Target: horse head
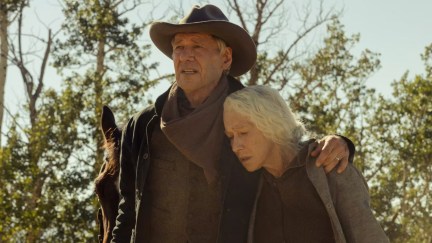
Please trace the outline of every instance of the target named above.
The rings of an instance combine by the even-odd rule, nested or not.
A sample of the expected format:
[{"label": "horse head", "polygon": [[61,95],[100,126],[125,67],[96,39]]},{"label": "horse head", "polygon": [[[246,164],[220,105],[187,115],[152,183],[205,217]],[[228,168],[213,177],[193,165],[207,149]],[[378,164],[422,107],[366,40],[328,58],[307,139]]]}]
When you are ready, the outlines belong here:
[{"label": "horse head", "polygon": [[118,213],[119,195],[119,171],[120,165],[119,160],[120,150],[121,130],[116,124],[114,115],[110,108],[104,106],[102,111],[101,122],[102,131],[104,136],[104,148],[106,153],[105,160],[95,181],[95,191],[100,203],[101,207],[98,214],[98,218],[100,229],[99,242],[110,242],[112,237],[112,231],[115,225],[115,221]]}]

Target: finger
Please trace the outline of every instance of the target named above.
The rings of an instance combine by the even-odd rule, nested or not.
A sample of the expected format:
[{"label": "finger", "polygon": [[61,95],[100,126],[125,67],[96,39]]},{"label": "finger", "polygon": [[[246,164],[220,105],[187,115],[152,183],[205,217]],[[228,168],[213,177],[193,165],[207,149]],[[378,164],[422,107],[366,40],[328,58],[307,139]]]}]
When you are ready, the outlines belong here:
[{"label": "finger", "polygon": [[340,160],[337,171],[338,173],[342,173],[347,167],[349,162],[349,149],[348,151],[347,146],[342,146],[344,147],[339,147],[338,151],[339,150],[341,150],[341,151],[337,157],[338,158],[340,158]]},{"label": "finger", "polygon": [[327,140],[322,148],[321,152],[318,157],[316,161],[316,165],[319,166],[329,164],[334,162],[332,161],[335,157],[336,156],[330,157],[332,155],[333,145],[330,143],[327,142]]},{"label": "finger", "polygon": [[323,165],[323,167],[325,171],[325,173],[329,173],[331,171],[338,165],[339,161],[335,159],[333,159],[333,160],[325,165]]},{"label": "finger", "polygon": [[316,157],[318,154],[319,156],[320,151],[321,151],[324,144],[324,141],[320,141],[311,153],[311,156]]},{"label": "finger", "polygon": [[[340,139],[330,139],[332,140],[328,140],[327,145],[323,147],[323,150],[327,152],[328,154],[327,156],[329,160],[331,160],[335,159],[339,160],[345,157],[347,157],[349,156],[349,152],[346,145],[343,143],[342,144]],[[341,141],[344,142],[343,140]]]},{"label": "finger", "polygon": [[349,161],[348,162],[348,157],[349,156],[345,157],[340,161],[337,171],[338,174],[339,172],[339,174],[343,172],[347,168]]},{"label": "finger", "polygon": [[[348,157],[342,148],[338,146],[334,146],[327,157],[321,164],[324,168],[327,173],[334,169],[341,161],[344,157]],[[329,151],[329,149],[326,150]]]}]

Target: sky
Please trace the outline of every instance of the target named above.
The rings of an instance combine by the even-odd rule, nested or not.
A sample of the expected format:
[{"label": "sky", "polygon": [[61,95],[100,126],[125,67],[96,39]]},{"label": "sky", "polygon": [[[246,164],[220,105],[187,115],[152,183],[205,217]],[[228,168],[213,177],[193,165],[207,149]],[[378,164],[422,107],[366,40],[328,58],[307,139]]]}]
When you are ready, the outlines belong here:
[{"label": "sky", "polygon": [[[391,82],[398,79],[409,69],[411,78],[416,74],[424,74],[424,66],[420,56],[426,46],[432,43],[432,0],[341,0],[324,0],[325,5],[333,6],[337,9],[343,9],[343,14],[340,22],[345,26],[345,30],[348,35],[360,33],[360,42],[356,45],[358,50],[368,49],[381,54],[380,58],[382,67],[368,79],[367,85],[375,89],[380,93],[386,96],[391,96]],[[60,26],[62,19],[62,14],[57,0],[31,0],[31,8],[26,16],[25,28],[29,32],[42,36],[46,36],[46,29],[41,23],[55,30]],[[8,73],[6,88],[5,104],[12,113],[18,110],[25,100],[22,81],[17,70],[12,67]],[[154,48],[152,60],[161,62],[161,66],[169,73],[173,72],[173,68],[169,59]],[[48,69],[46,75],[46,87],[60,88],[61,81],[53,69]],[[194,1],[183,1],[182,5],[187,13]],[[208,1],[225,10],[225,5],[222,0]],[[169,0],[162,0],[159,9],[163,8],[163,4],[173,2]],[[153,98],[160,94],[162,89],[156,89]],[[311,0],[312,6],[317,5],[318,0]],[[293,0],[299,3],[305,2],[301,0]]]},{"label": "sky", "polygon": [[415,0],[411,1],[399,0],[364,0],[360,1],[356,0],[339,1],[343,2],[345,11],[341,22],[345,24],[347,32],[354,33],[360,33],[360,48],[367,48],[373,51],[381,53],[380,57],[382,68],[371,77],[368,81],[368,85],[375,88],[381,93],[389,95],[391,88],[390,83],[394,80],[398,80],[408,69],[411,75],[418,74],[424,74],[424,65],[420,57],[427,45],[432,44],[432,0]]}]

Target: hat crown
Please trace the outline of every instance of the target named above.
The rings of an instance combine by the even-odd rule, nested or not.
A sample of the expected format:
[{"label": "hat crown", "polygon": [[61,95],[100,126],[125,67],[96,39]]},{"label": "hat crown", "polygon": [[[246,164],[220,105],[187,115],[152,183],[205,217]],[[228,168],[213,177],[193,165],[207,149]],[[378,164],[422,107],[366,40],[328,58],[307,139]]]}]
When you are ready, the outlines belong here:
[{"label": "hat crown", "polygon": [[228,21],[228,19],[219,8],[213,5],[209,4],[208,4],[201,7],[199,5],[195,5],[192,9],[191,12],[178,22],[180,23],[178,24],[183,24],[194,23],[210,21]]},{"label": "hat crown", "polygon": [[189,13],[177,24],[158,21],[153,22],[149,31],[150,36],[154,44],[167,56],[172,59],[173,50],[172,41],[175,35],[179,33],[203,33],[211,35],[224,41],[232,50],[232,62],[229,74],[233,76],[239,76],[251,69],[255,62],[257,57],[257,52],[255,43],[245,29],[238,25],[230,22],[223,12],[218,7],[208,4],[203,6],[195,5]]}]

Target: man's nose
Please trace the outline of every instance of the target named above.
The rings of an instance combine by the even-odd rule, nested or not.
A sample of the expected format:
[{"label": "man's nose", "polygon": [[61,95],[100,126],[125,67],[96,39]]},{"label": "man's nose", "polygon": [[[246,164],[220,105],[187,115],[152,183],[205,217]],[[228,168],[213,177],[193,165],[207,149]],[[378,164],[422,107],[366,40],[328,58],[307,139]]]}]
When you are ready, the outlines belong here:
[{"label": "man's nose", "polygon": [[183,61],[193,60],[195,56],[193,51],[192,48],[188,47],[186,47],[180,52],[179,57],[180,55],[180,60]]}]

